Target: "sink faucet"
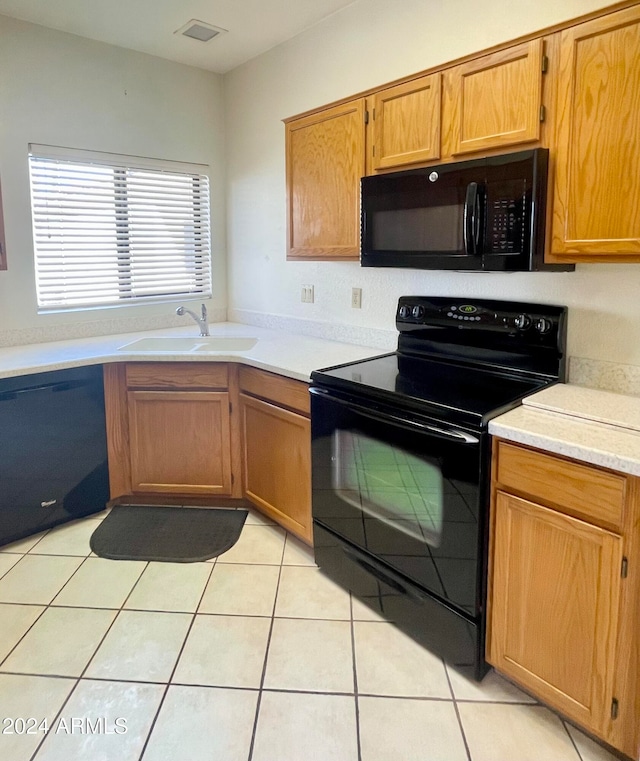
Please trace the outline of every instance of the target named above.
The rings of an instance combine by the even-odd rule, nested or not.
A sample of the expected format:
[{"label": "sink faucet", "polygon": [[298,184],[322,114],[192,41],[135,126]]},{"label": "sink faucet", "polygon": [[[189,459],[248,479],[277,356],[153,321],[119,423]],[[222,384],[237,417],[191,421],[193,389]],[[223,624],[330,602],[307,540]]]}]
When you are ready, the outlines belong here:
[{"label": "sink faucet", "polygon": [[181,306],[176,309],[176,314],[179,316],[186,314],[190,315],[198,325],[200,329],[200,336],[209,336],[209,328],[207,318],[207,310],[205,304],[201,304],[201,317],[199,317],[192,311]]}]

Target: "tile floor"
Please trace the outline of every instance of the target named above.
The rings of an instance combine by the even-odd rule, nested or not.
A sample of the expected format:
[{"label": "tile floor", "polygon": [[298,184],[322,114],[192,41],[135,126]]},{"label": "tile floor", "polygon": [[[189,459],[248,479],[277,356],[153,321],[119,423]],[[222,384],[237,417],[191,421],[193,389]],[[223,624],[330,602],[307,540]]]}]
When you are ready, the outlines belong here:
[{"label": "tile floor", "polygon": [[485,761],[614,761],[608,752],[492,672],[480,686],[445,665],[320,575],[307,548],[259,515],[250,514],[238,544],[215,561],[188,565],[104,560],[91,555],[88,541],[100,518],[88,518],[2,548],[0,558],[0,760],[137,761]]}]

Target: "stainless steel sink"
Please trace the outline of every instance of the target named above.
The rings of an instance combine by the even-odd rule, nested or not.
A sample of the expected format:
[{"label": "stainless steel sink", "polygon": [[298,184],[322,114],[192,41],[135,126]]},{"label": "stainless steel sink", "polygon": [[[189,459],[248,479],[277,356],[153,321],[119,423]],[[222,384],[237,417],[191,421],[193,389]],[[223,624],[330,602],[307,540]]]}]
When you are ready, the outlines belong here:
[{"label": "stainless steel sink", "polygon": [[142,338],[119,347],[120,351],[159,353],[163,352],[180,353],[189,353],[193,352],[204,353],[217,353],[222,352],[245,351],[250,349],[257,343],[257,339],[252,337],[232,336],[204,336],[202,337],[154,337]]}]

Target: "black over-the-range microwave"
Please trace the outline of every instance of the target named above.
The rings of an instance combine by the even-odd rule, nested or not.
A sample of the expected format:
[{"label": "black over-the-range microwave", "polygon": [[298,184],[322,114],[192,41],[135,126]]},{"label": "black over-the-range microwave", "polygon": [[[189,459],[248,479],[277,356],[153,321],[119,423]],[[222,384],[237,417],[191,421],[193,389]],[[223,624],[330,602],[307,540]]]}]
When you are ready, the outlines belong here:
[{"label": "black over-the-range microwave", "polygon": [[546,194],[548,171],[548,149],[537,149],[467,161],[364,177],[361,182],[361,266],[453,270],[508,271],[574,270],[572,264],[544,264]]}]

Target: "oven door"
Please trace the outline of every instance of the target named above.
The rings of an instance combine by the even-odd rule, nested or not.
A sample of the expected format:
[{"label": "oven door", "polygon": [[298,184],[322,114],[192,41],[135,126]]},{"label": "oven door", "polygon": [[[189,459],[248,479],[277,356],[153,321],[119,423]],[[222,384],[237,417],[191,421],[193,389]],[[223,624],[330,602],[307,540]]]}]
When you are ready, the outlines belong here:
[{"label": "oven door", "polygon": [[484,528],[483,491],[480,478],[483,452],[483,438],[481,434],[435,421],[429,418],[312,386],[312,461],[313,517],[315,522],[458,611],[476,618],[481,608]]}]

